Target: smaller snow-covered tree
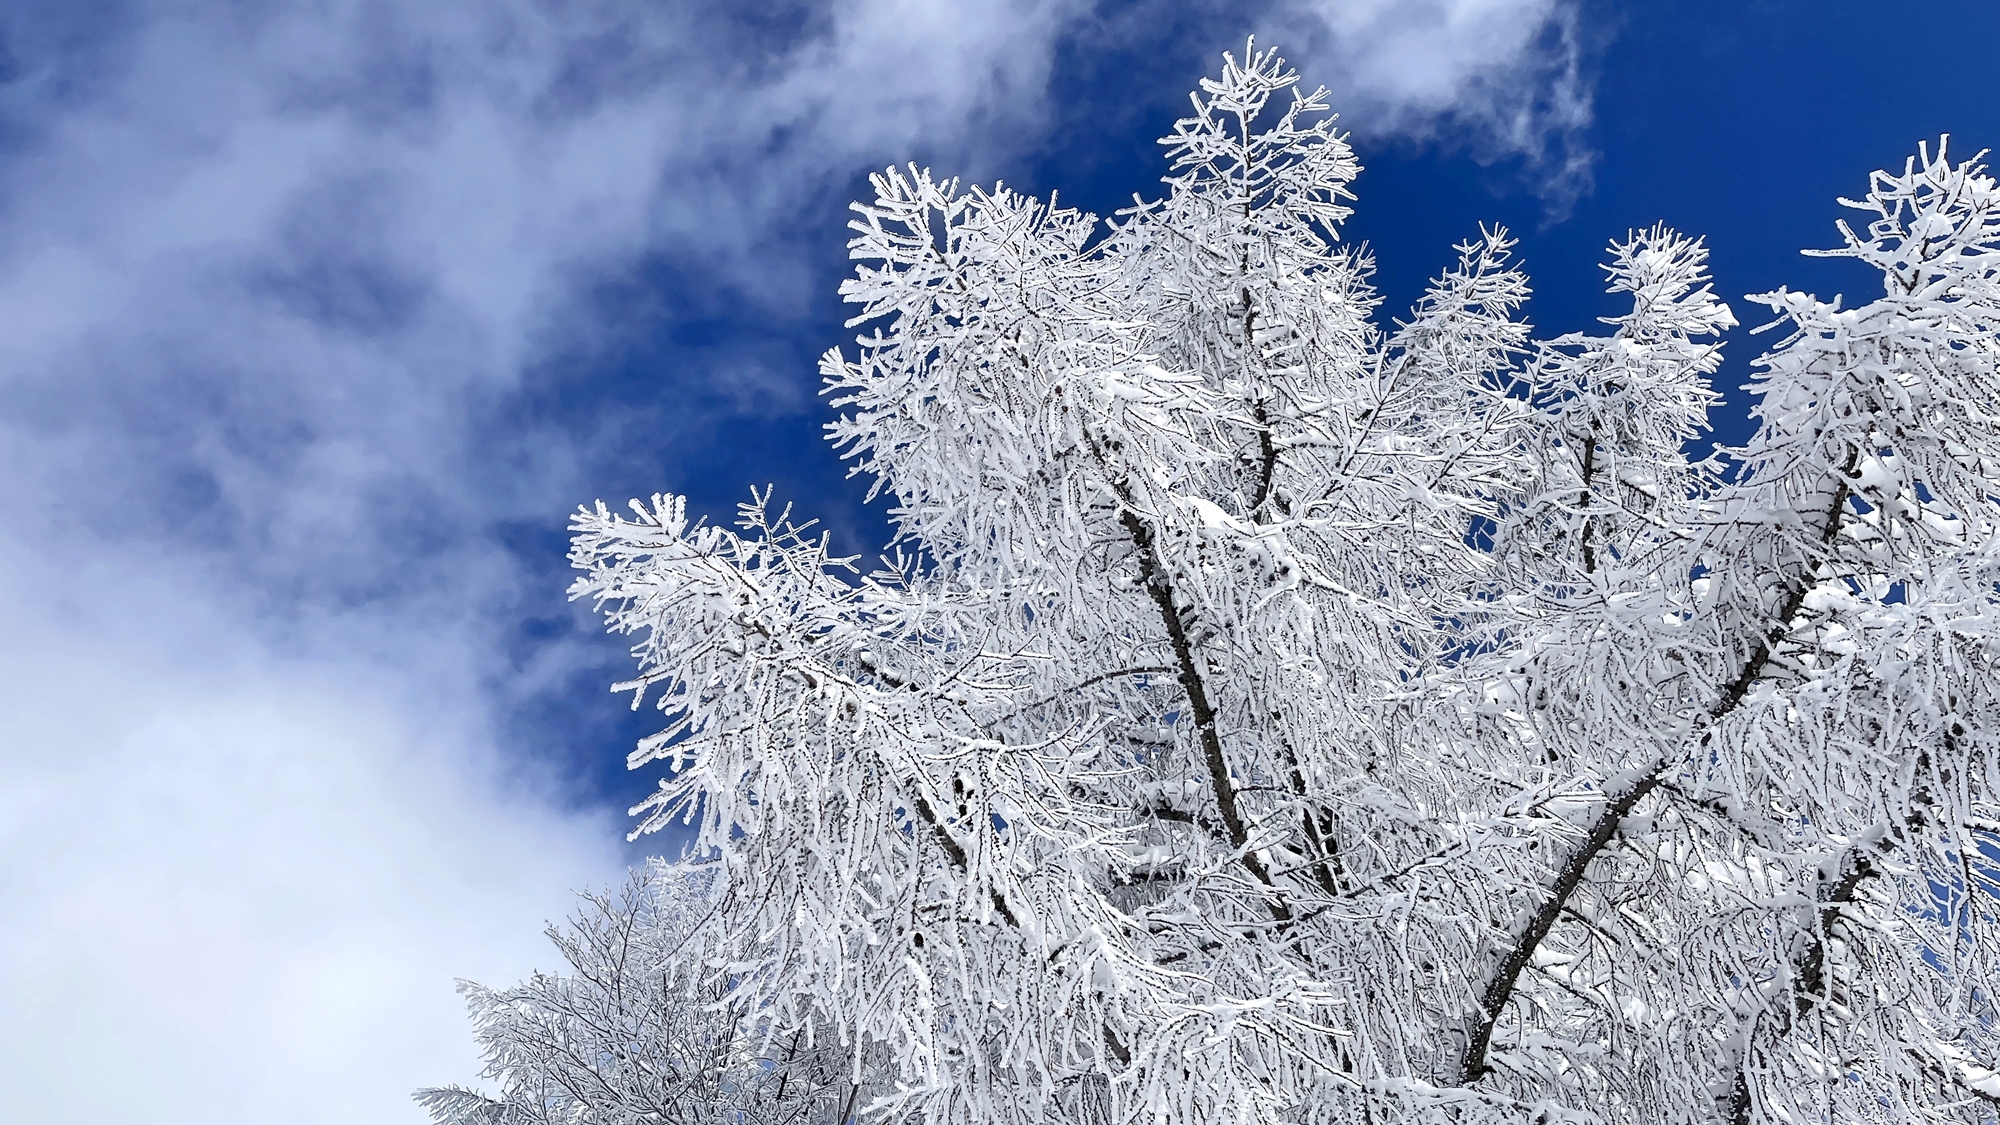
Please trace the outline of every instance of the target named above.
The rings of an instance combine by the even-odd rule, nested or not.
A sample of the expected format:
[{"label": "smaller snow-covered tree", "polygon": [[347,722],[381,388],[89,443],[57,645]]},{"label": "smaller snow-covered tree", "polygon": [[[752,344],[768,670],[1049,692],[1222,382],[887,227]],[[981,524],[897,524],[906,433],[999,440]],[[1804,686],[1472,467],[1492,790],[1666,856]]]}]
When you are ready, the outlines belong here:
[{"label": "smaller snow-covered tree", "polygon": [[439,1125],[697,1125],[825,1125],[847,1119],[862,1094],[852,1052],[831,1050],[831,1038],[806,1027],[779,1030],[731,1001],[726,963],[705,920],[718,902],[707,873],[674,868],[655,860],[632,874],[620,898],[591,894],[571,924],[547,931],[568,967],[502,991],[461,980],[485,1060],[484,1075],[498,1085],[497,1097],[458,1087],[425,1089],[415,1097]]}]

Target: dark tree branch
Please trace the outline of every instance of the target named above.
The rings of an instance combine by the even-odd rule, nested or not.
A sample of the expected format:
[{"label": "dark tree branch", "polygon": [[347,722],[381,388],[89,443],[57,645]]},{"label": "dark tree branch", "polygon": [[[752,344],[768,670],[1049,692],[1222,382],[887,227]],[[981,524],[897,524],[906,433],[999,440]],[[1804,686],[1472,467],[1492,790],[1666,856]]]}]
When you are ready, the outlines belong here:
[{"label": "dark tree branch", "polygon": [[[911,807],[931,830],[934,836],[960,871],[969,874],[969,859],[963,847],[950,833],[922,794],[912,789],[911,796]],[[989,890],[992,903],[1005,921],[1017,930],[1020,926],[1020,922],[997,889]]]},{"label": "dark tree branch", "polygon": [[1594,540],[1595,522],[1588,512],[1594,490],[1592,484],[1597,436],[1594,427],[1585,442],[1585,451],[1581,467],[1583,486],[1578,502],[1584,514],[1580,542],[1585,572],[1594,573],[1596,569],[1596,552]]},{"label": "dark tree branch", "polygon": [[[1345,873],[1331,821],[1312,807],[1303,807],[1300,814],[1311,853],[1316,857],[1308,866],[1313,870],[1315,880],[1329,897],[1338,897]],[[1303,773],[1296,754],[1287,743],[1286,750],[1292,792],[1305,805],[1309,805],[1310,801]]]},{"label": "dark tree branch", "polygon": [[1163,665],[1142,665],[1116,669],[1091,676],[1063,691],[1024,706],[1002,718],[1010,718],[1046,705],[1064,697],[1108,680],[1130,675],[1161,674],[1177,671],[1174,667]]},{"label": "dark tree branch", "polygon": [[[1160,562],[1154,530],[1128,505],[1119,517],[1138,550],[1141,577],[1167,631],[1176,659],[1180,679],[1194,721],[1220,816],[1232,846],[1239,852],[1241,864],[1263,885],[1276,888],[1266,867],[1249,846],[1249,836],[1217,731],[1217,715],[1196,662],[1193,645]],[[1270,901],[1270,911],[1278,920],[1290,920],[1291,910],[1280,898]]]},{"label": "dark tree branch", "polygon": [[1271,432],[1269,416],[1264,402],[1260,398],[1253,405],[1254,416],[1257,423],[1261,462],[1257,490],[1249,511],[1254,512],[1262,508],[1270,498],[1278,455],[1277,449]]},{"label": "dark tree branch", "polygon": [[[1904,824],[1891,823],[1884,838],[1852,845],[1842,859],[1839,876],[1832,884],[1821,886],[1817,922],[1811,942],[1792,965],[1794,1020],[1805,1018],[1814,1008],[1831,999],[1827,993],[1826,970],[1827,942],[1842,919],[1843,908],[1853,902],[1865,881],[1885,873],[1875,857],[1886,857],[1907,838]],[[1748,1073],[1753,1045],[1747,1035],[1724,1113],[1731,1125],[1749,1125],[1751,1105]],[[1943,733],[1946,758],[1956,757],[1958,733],[1963,729],[1955,722]],[[1911,809],[1905,819],[1911,828],[1919,828],[1928,821],[1921,809]],[[1919,751],[1914,770],[1920,777],[1930,769],[1929,752]],[[1913,796],[1917,805],[1929,804],[1926,792],[1920,788]],[[1791,1019],[1777,1031],[1781,1036],[1790,1030]]]},{"label": "dark tree branch", "polygon": [[[1460,1082],[1475,1082],[1487,1072],[1486,1058],[1493,1029],[1513,994],[1522,973],[1584,879],[1588,866],[1617,835],[1620,823],[1640,801],[1662,782],[1671,762],[1662,757],[1622,793],[1611,798],[1595,820],[1584,842],[1568,856],[1543,902],[1509,950],[1481,997],[1480,1013],[1472,1027],[1460,1063]],[[1788,594],[1771,627],[1710,710],[1697,750],[1707,747],[1719,723],[1739,706],[1753,683],[1766,671],[1775,651],[1788,632],[1811,587],[1810,575],[1801,578]],[[1850,491],[1846,477],[1851,473],[1858,453],[1851,451],[1820,536],[1822,546],[1830,543],[1837,534]]]},{"label": "dark tree branch", "polygon": [[1497,1020],[1511,998],[1519,978],[1583,880],[1586,869],[1616,834],[1621,820],[1662,781],[1661,766],[1629,787],[1623,794],[1611,800],[1597,818],[1583,844],[1571,853],[1550,889],[1549,895],[1514,943],[1481,997],[1481,1014],[1471,1031],[1460,1065],[1462,1082],[1474,1082],[1486,1072],[1486,1055]]}]

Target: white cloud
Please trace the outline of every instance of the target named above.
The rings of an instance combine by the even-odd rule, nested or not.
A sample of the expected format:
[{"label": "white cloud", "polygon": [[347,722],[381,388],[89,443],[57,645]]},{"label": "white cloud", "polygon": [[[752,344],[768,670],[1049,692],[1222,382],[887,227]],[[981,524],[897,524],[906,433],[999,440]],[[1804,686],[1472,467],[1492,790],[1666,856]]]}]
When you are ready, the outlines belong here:
[{"label": "white cloud", "polygon": [[412,1119],[408,1088],[472,1071],[472,1054],[451,978],[481,973],[508,980],[552,959],[532,943],[542,921],[568,911],[564,887],[605,882],[615,871],[611,817],[555,811],[487,747],[477,692],[448,659],[464,655],[455,641],[425,645],[433,672],[284,657],[243,637],[241,626],[133,561],[60,566],[7,551],[1,561],[0,713],[6,716],[0,752],[0,900],[8,904],[0,935],[0,1070],[21,1120],[76,1123],[114,1120],[355,1122]]},{"label": "white cloud", "polygon": [[1285,52],[1303,64],[1310,79],[1328,86],[1347,126],[1366,136],[1392,136],[1464,144],[1483,159],[1524,158],[1535,187],[1558,212],[1588,187],[1593,155],[1582,135],[1592,121],[1592,88],[1588,80],[1575,0],[1279,0],[1271,18]]},{"label": "white cloud", "polygon": [[[555,594],[532,590],[493,527],[594,497],[590,451],[558,431],[493,452],[477,422],[488,406],[565,376],[547,358],[589,353],[614,331],[592,307],[592,288],[664,253],[778,314],[810,280],[775,249],[797,209],[865,167],[907,157],[990,167],[1033,137],[1054,45],[1084,0],[872,0],[793,10],[797,26],[765,28],[691,4],[329,0],[312,5],[140,4],[111,21],[51,7],[5,25],[20,72],[0,95],[0,124],[15,147],[0,166],[0,533],[0,944],[0,1071],[15,1114],[39,1122],[415,1121],[409,1088],[470,1078],[471,1040],[449,986],[455,974],[506,982],[547,961],[538,923],[567,909],[567,889],[615,879],[617,816],[565,809],[561,784],[497,750],[505,696],[536,689],[551,654],[519,670],[502,654],[515,605]],[[1420,133],[1456,115],[1525,150],[1535,131],[1588,119],[1520,95],[1550,81],[1548,42],[1516,27],[1563,11],[1551,3],[1482,6],[1465,0],[1425,22],[1386,2],[1306,9],[1314,78],[1342,59],[1349,122]],[[804,403],[794,383],[760,388]]]}]

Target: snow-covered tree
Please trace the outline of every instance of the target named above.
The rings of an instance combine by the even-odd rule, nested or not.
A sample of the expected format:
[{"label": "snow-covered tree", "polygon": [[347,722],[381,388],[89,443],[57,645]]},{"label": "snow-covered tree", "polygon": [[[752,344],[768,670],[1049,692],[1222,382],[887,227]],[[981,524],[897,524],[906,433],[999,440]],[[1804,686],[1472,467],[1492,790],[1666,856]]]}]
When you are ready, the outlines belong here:
[{"label": "snow-covered tree", "polygon": [[634,706],[650,695],[669,720],[630,760],[666,766],[639,830],[690,823],[690,857],[716,879],[712,951],[671,961],[771,1030],[883,1058],[891,1071],[856,1109],[879,1120],[998,1123],[1978,1121],[1994,1118],[1996,737],[2000,737],[2000,189],[1979,165],[1924,151],[1899,174],[1877,173],[1839,251],[1881,271],[1884,296],[1850,309],[1784,290],[1761,296],[1779,334],[1751,386],[1756,436],[1720,457],[1696,456],[1730,310],[1710,292],[1702,243],[1656,226],[1610,247],[1609,290],[1632,301],[1606,334],[1536,342],[1519,315],[1529,290],[1503,230],[1481,230],[1403,320],[1380,320],[1367,255],[1338,240],[1358,165],[1318,93],[1254,45],[1203,87],[1169,138],[1167,193],[1105,220],[1011,192],[890,168],[853,224],[857,348],[825,357],[836,445],[891,503],[898,539],[886,564],[866,573],[756,496],[734,530],[693,520],[678,496],[575,518],[575,590],[638,640]]},{"label": "snow-covered tree", "polygon": [[461,981],[486,1061],[485,1076],[498,1082],[498,1098],[455,1086],[418,1091],[417,1099],[439,1125],[821,1125],[849,1118],[866,1085],[853,1082],[854,1051],[831,1051],[831,1038],[801,1026],[780,1030],[731,1001],[726,963],[705,920],[718,901],[712,877],[655,862],[634,872],[620,898],[590,894],[573,922],[547,932],[568,965],[563,973],[541,975],[504,992]]}]

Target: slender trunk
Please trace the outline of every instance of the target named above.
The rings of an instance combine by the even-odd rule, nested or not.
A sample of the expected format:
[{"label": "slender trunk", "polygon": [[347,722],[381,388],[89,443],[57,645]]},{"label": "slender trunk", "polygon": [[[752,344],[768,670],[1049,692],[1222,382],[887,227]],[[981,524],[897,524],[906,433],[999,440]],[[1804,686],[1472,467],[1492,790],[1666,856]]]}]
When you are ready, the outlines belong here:
[{"label": "slender trunk", "polygon": [[[1159,558],[1154,530],[1128,506],[1119,518],[1138,551],[1142,582],[1157,608],[1176,659],[1179,680],[1186,695],[1221,820],[1232,846],[1239,852],[1241,863],[1261,883],[1275,890],[1275,884],[1266,866],[1249,845],[1249,833],[1219,738],[1216,712],[1211,702],[1185,624]],[[1270,911],[1280,922],[1291,919],[1290,908],[1279,898],[1270,901]]]}]

